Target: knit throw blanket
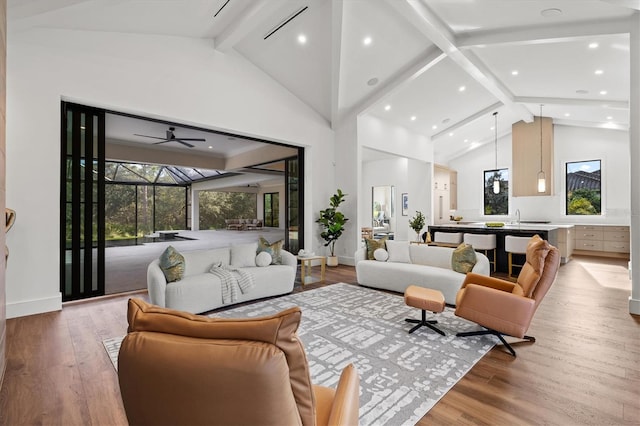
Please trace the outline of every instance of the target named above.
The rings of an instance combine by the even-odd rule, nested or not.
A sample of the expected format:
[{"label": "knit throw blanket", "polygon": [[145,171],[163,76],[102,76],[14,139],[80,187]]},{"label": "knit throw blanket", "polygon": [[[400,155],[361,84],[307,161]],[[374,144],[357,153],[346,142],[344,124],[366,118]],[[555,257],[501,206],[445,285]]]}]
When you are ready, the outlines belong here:
[{"label": "knit throw blanket", "polygon": [[234,268],[229,265],[220,263],[213,265],[209,272],[216,276],[220,279],[221,283],[222,299],[225,304],[237,302],[240,293],[245,294],[254,287],[254,277],[250,272],[236,268]]}]

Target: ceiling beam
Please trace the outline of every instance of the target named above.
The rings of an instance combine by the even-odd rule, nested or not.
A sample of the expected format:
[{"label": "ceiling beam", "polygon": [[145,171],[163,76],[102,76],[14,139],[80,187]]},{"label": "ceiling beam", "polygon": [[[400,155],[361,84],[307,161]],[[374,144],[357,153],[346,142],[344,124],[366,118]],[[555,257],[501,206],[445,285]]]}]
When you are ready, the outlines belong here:
[{"label": "ceiling beam", "polygon": [[600,0],[614,5],[615,5],[623,7],[632,8],[630,9],[640,10],[640,0]]},{"label": "ceiling beam", "polygon": [[554,25],[534,26],[518,28],[512,28],[500,30],[478,31],[459,36],[456,40],[458,47],[462,49],[478,46],[497,45],[507,45],[553,43],[561,41],[570,41],[600,35],[626,34],[630,32],[631,20],[627,17],[604,20],[558,24]]},{"label": "ceiling beam", "polygon": [[589,128],[593,128],[614,130],[629,131],[629,125],[625,124],[609,122],[602,122],[584,121],[561,119],[555,119],[554,117],[553,122],[554,125],[560,125],[580,127]]},{"label": "ceiling beam", "polygon": [[497,102],[456,123],[455,123],[443,130],[431,136],[432,141],[437,139],[449,133],[465,126],[481,118],[486,118],[487,114],[494,112],[498,109],[504,105],[500,102]]},{"label": "ceiling beam", "polygon": [[378,102],[384,98],[392,95],[411,83],[426,71],[434,66],[447,56],[436,46],[430,46],[425,53],[396,73],[392,76],[375,90],[343,114],[340,119],[344,119],[353,115],[358,115],[366,112]]},{"label": "ceiling beam", "polygon": [[386,0],[388,4],[415,26],[419,31],[437,46],[462,69],[466,72],[515,114],[520,119],[526,122],[533,122],[533,116],[525,107],[513,101],[513,95],[482,63],[472,52],[459,50],[455,36],[447,26],[421,0]]},{"label": "ceiling beam", "polygon": [[331,115],[330,119],[332,128],[336,129],[339,124],[339,98],[340,100],[341,63],[342,30],[344,9],[343,0],[333,0],[331,3],[331,88]]},{"label": "ceiling beam", "polygon": [[612,108],[621,109],[629,109],[629,101],[606,100],[600,99],[585,99],[563,98],[539,97],[523,97],[515,97],[514,100],[519,103],[554,105],[568,105]]},{"label": "ceiling beam", "polygon": [[253,0],[238,19],[232,23],[218,36],[214,40],[215,49],[224,52],[229,51],[259,25],[269,18],[287,2],[283,0]]}]

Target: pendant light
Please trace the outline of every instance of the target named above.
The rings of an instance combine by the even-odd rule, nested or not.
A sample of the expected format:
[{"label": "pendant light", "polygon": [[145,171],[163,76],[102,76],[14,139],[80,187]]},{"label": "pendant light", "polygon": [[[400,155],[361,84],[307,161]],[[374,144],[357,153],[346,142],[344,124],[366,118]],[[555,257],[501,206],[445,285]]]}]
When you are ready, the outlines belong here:
[{"label": "pendant light", "polygon": [[495,137],[494,141],[495,149],[495,168],[493,186],[493,193],[495,194],[499,194],[500,192],[500,182],[498,177],[497,156],[497,117],[498,113],[497,111],[493,113],[495,120],[494,128],[495,132]]},{"label": "pendant light", "polygon": [[538,193],[546,193],[546,180],[542,162],[543,162],[543,155],[542,122],[542,109],[543,105],[541,103],[540,108],[540,118],[539,116],[540,124],[540,170],[537,176],[537,189]]}]

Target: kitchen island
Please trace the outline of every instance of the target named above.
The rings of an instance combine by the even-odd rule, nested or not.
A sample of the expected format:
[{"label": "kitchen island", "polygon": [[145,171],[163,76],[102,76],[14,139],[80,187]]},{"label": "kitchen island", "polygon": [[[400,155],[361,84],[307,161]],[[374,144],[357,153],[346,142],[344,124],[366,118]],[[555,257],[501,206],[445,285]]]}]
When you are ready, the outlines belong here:
[{"label": "kitchen island", "polygon": [[504,246],[505,237],[509,235],[520,237],[530,237],[537,234],[542,238],[549,241],[549,243],[557,247],[558,243],[558,228],[564,225],[557,225],[532,223],[506,224],[502,227],[487,227],[484,222],[474,222],[472,223],[455,223],[429,226],[428,228],[433,239],[435,232],[487,234],[496,234],[496,272],[508,273],[508,257],[505,251]]}]

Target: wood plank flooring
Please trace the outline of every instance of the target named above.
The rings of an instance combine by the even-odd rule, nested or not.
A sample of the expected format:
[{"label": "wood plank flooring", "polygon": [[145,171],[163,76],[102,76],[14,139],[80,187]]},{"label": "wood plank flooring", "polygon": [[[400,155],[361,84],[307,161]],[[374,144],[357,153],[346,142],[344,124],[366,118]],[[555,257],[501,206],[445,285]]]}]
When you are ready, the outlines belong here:
[{"label": "wood plank flooring", "polygon": [[[537,339],[536,343],[515,343],[518,358],[513,358],[498,345],[462,378],[418,424],[501,425],[548,424],[559,425],[640,425],[640,318],[628,313],[629,284],[626,262],[616,259],[577,257],[561,268],[556,282],[542,303],[529,330]],[[102,340],[124,334],[126,330],[126,301],[130,295],[119,295],[82,303],[66,304],[63,311],[7,320],[8,365],[3,386],[0,392],[0,425],[122,425],[127,423],[120,398],[116,374],[102,346]],[[295,291],[302,291],[337,282],[356,283],[354,267],[340,266],[328,269],[326,284],[310,284],[301,289],[297,280]],[[138,297],[146,298],[146,293],[136,293]]]}]

